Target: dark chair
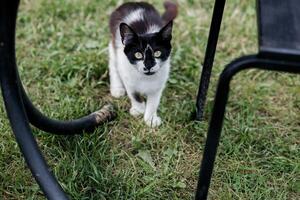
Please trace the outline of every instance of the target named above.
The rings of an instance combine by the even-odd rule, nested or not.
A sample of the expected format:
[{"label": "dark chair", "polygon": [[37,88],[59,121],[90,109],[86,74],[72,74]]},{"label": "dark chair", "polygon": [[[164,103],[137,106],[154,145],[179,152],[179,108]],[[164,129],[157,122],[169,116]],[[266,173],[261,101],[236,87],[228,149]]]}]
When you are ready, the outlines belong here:
[{"label": "dark chair", "polygon": [[56,134],[67,135],[65,134],[71,135],[93,130],[93,129],[116,116],[112,109],[111,105],[104,106],[101,110],[79,119],[70,121],[61,121],[50,119],[43,115],[40,111],[35,108],[29,99],[24,90],[19,77],[16,63],[15,52],[15,29],[19,0],[13,0],[7,1],[0,1],[0,77],[2,93],[8,117],[12,128],[16,138],[17,142],[34,177],[47,198],[53,200],[66,200],[68,198],[53,175],[41,153],[32,133],[29,123],[44,131]]},{"label": "dark chair", "polygon": [[216,0],[215,2],[212,19],[206,49],[203,65],[198,92],[197,95],[195,116],[193,116],[196,120],[201,121],[203,118],[204,112],[204,108],[206,100],[207,93],[209,86],[211,74],[212,69],[215,55],[218,39],[222,20],[225,3],[226,0]]},{"label": "dark chair", "polygon": [[[17,13],[19,0],[13,0],[9,1],[0,1],[0,77],[2,93],[9,119],[18,144],[33,175],[47,198],[51,200],[66,200],[68,198],[55,178],[50,170],[39,149],[30,129],[29,122],[38,128],[45,131],[56,134],[74,134],[92,130],[101,123],[112,119],[115,115],[110,106],[106,106],[99,111],[80,119],[69,121],[61,121],[49,119],[37,110],[33,105],[27,96],[21,83],[18,73],[15,56],[15,30]],[[228,96],[230,80],[235,74],[244,69],[254,68],[286,72],[295,73],[300,73],[300,20],[300,14],[296,11],[300,10],[300,2],[297,0],[259,0],[258,5],[259,39],[260,49],[258,55],[246,56],[238,59],[228,65],[221,75],[219,82],[212,116],[200,171],[199,180],[197,188],[196,199],[206,199],[213,169],[214,162],[219,141]],[[207,90],[214,55],[225,3],[225,0],[216,0],[216,1],[205,61],[207,68],[203,88]],[[276,28],[276,34],[270,30]],[[206,93],[205,92],[203,104],[204,105]]]},{"label": "dark chair", "polygon": [[[300,74],[300,0],[257,0],[257,12],[259,48],[259,52],[254,55],[245,56],[237,59],[227,65],[220,76],[217,88],[212,115],[208,131],[207,138],[203,155],[197,188],[196,197],[197,200],[203,200],[207,199],[208,191],[213,170],[214,163],[221,133],[222,127],[230,86],[230,82],[233,76],[243,70],[252,68],[264,70],[268,70],[291,73]],[[205,58],[209,60],[209,64],[212,64],[213,58],[217,41],[217,37],[224,7],[225,0],[216,0],[214,13],[211,28],[217,30],[217,32],[210,32],[209,38],[214,41],[209,42],[213,44],[207,48],[207,52],[212,52],[212,54],[207,54]],[[210,72],[204,81],[209,82]],[[209,72],[212,65],[209,65]],[[217,22],[217,25],[212,24]]]}]

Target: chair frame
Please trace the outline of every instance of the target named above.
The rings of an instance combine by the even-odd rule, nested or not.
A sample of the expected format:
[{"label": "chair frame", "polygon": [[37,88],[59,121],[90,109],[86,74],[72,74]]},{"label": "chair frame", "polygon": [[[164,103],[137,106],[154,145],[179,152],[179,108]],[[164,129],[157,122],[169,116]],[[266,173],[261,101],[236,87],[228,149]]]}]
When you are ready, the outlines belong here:
[{"label": "chair frame", "polygon": [[216,49],[220,30],[226,0],[216,0],[215,3],[210,28],[206,50],[203,65],[197,96],[196,105],[196,111],[194,116],[195,120],[199,121],[203,121],[204,110],[207,94],[209,86],[212,69],[215,56]]},{"label": "chair frame", "polygon": [[277,55],[274,55],[274,57],[267,57],[267,59],[264,55],[258,54],[256,55],[244,56],[228,64],[220,75],[215,98],[214,103],[212,115],[210,122],[201,165],[199,175],[199,177],[196,194],[196,200],[206,200],[207,198],[209,188],[218,146],[221,134],[225,112],[226,105],[228,100],[228,96],[230,87],[230,82],[234,75],[238,74],[241,70],[252,69],[268,70],[282,72],[292,73],[296,74],[300,74],[300,62],[295,61],[286,59],[287,60],[278,59]]},{"label": "chair frame", "polygon": [[[16,22],[19,0],[0,1],[0,78],[2,93],[8,117],[17,142],[28,166],[47,199],[52,200],[65,200],[69,199],[49,168],[33,136],[29,123],[44,131],[55,134],[64,135],[72,135],[94,130],[94,128],[114,118],[115,114],[111,106],[105,106],[101,110],[79,119],[68,121],[62,121],[50,119],[41,113],[32,103],[26,93],[22,85],[18,72],[15,55],[15,34]],[[300,61],[286,55],[260,52],[255,55],[245,56],[234,61],[228,64],[220,76],[218,85],[211,119],[201,165],[195,199],[199,200],[203,200],[207,199],[208,191],[213,170],[214,163],[221,134],[225,111],[229,93],[230,86],[230,82],[233,76],[244,70],[253,68],[258,69],[300,74]],[[225,4],[225,0],[216,0],[214,10],[205,57],[204,66],[201,78],[197,100],[197,118],[202,120],[204,106],[216,48],[218,38]]]},{"label": "chair frame", "polygon": [[[226,106],[230,88],[230,82],[234,76],[243,70],[250,69],[268,70],[296,74],[300,74],[300,58],[294,54],[288,54],[285,49],[280,50],[276,49],[268,49],[266,52],[264,49],[260,49],[259,53],[255,55],[244,56],[235,60],[226,66],[219,78],[213,109],[208,131],[200,169],[195,199],[198,200],[206,200],[207,198],[209,188],[218,146],[222,130]],[[196,106],[197,107],[196,114],[196,120],[202,120],[204,107],[205,102],[215,53],[225,4],[225,0],[216,0],[210,30],[209,36],[200,83]]]},{"label": "chair frame", "polygon": [[52,200],[67,200],[68,197],[63,190],[51,171],[42,154],[32,133],[29,123],[44,131],[54,134],[65,135],[72,135],[92,131],[98,126],[116,117],[115,113],[111,105],[106,105],[100,110],[82,118],[69,121],[62,121],[51,119],[42,114],[39,110],[34,107],[26,93],[22,85],[18,72],[15,55],[15,36],[16,22],[19,3],[19,0],[12,0],[10,1],[0,1],[0,80],[3,98],[8,117],[17,142],[28,166],[31,172],[47,199]]}]

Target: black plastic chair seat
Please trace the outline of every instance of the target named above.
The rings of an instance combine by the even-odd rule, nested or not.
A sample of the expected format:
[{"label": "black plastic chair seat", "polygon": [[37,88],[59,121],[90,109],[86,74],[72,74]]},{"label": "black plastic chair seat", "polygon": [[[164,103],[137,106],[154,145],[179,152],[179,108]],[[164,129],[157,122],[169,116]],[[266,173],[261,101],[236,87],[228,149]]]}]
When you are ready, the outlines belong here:
[{"label": "black plastic chair seat", "polygon": [[271,53],[286,55],[291,56],[299,60],[300,58],[300,0],[258,0],[257,3],[258,12],[259,38],[259,49],[261,53]]}]

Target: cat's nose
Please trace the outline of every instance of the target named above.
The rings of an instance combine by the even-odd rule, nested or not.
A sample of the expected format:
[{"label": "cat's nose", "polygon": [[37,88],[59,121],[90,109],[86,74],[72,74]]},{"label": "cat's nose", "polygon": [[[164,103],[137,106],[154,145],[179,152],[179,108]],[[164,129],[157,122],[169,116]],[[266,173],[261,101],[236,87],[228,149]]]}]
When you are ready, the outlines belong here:
[{"label": "cat's nose", "polygon": [[149,70],[154,67],[156,63],[154,62],[147,62],[149,63],[145,62],[144,64],[145,64],[144,70]]},{"label": "cat's nose", "polygon": [[149,70],[153,67],[155,66],[156,62],[155,63],[155,58],[153,56],[153,51],[150,46],[149,49],[147,45],[147,48],[145,52],[144,66]]},{"label": "cat's nose", "polygon": [[144,66],[143,70],[147,72],[149,71],[150,72],[155,71],[155,63],[154,65],[148,66]]}]

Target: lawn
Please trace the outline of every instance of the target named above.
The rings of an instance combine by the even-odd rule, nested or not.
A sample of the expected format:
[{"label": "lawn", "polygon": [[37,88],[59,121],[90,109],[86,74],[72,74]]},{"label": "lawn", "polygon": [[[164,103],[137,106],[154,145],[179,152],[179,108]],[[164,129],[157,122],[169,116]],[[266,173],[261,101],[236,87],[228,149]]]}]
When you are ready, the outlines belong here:
[{"label": "lawn", "polygon": [[[34,133],[43,152],[60,183],[72,199],[92,199],[96,200],[109,199],[193,199],[199,168],[218,78],[225,65],[235,57],[257,52],[255,1],[246,1],[232,0],[227,2],[208,98],[204,122],[196,122],[189,119],[194,108],[196,95],[214,0],[179,0],[180,12],[174,26],[172,70],[159,110],[164,125],[155,129],[148,128],[141,118],[137,120],[129,115],[130,102],[128,98],[114,99],[109,95],[108,64],[108,44],[109,40],[108,19],[110,14],[123,0],[59,0],[55,1],[39,0],[22,0],[17,25],[17,55],[20,74],[26,89],[35,105],[49,117],[61,119],[70,119],[80,117],[96,110],[106,103],[111,102],[116,106],[118,118],[97,129],[94,133],[74,136],[54,136],[33,128]],[[210,199],[224,200],[231,199],[253,199],[291,200],[300,199],[300,78],[292,75],[254,70],[250,70],[241,73],[232,83],[226,117],[210,191]],[[0,115],[0,200],[45,199],[27,167],[15,141],[1,100]],[[162,12],[162,2],[158,0],[150,0],[154,5]]]}]

